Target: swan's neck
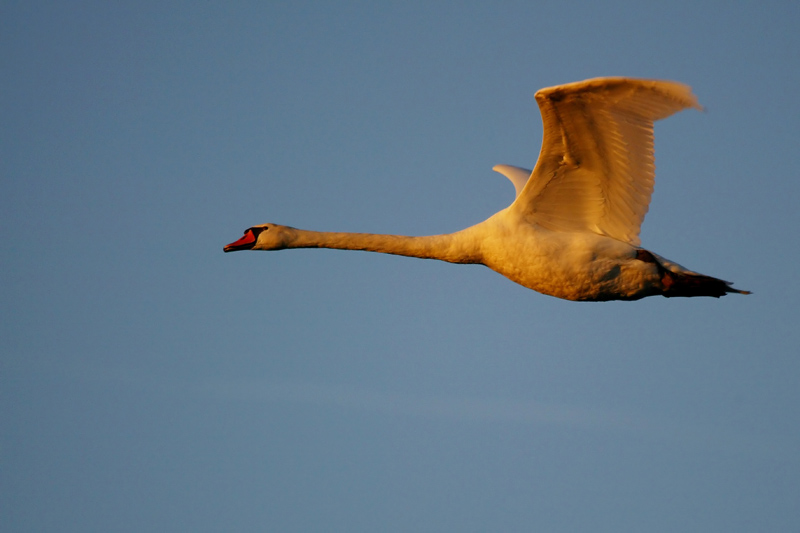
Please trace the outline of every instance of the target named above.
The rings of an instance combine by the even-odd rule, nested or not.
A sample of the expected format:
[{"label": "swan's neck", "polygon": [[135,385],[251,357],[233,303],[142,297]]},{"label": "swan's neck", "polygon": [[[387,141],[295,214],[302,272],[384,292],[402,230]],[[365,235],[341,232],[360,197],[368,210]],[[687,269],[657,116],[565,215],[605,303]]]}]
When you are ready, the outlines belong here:
[{"label": "swan's neck", "polygon": [[427,236],[407,236],[359,233],[321,232],[291,228],[291,236],[286,243],[286,248],[323,248],[368,251],[420,258],[435,259],[455,263],[480,263],[479,243],[475,241],[467,230],[451,234]]}]

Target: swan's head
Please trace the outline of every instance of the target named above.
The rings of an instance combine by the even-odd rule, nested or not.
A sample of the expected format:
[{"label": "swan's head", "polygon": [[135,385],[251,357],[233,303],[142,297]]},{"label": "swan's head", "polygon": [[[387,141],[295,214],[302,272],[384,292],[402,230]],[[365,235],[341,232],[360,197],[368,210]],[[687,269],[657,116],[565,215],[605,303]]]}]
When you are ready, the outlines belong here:
[{"label": "swan's head", "polygon": [[291,228],[273,224],[265,224],[254,226],[245,230],[243,237],[236,241],[224,247],[224,252],[229,252],[243,250],[278,250],[286,248],[291,238]]}]

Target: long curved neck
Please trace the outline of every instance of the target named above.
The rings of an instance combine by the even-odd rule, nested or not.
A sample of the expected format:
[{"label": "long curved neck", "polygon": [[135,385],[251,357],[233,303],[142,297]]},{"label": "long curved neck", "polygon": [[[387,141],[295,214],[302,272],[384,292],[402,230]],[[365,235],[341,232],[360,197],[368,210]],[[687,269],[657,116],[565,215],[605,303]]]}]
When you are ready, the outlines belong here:
[{"label": "long curved neck", "polygon": [[357,250],[439,260],[455,263],[480,263],[479,243],[472,239],[466,230],[455,233],[429,236],[410,236],[358,233],[309,231],[295,228],[289,228],[291,236],[286,243],[286,248],[325,248],[347,250]]}]

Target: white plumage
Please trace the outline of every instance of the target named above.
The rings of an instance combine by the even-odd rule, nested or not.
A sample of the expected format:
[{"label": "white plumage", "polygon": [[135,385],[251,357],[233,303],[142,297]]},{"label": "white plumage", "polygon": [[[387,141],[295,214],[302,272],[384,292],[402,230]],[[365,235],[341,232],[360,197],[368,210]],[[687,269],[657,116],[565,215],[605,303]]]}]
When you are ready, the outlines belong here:
[{"label": "white plumage", "polygon": [[542,293],[571,300],[631,300],[658,294],[666,296],[721,296],[730,292],[748,294],[719,279],[695,273],[639,247],[639,231],[648,209],[654,184],[653,123],[687,107],[701,108],[688,86],[676,82],[615,78],[599,78],[542,89],[535,96],[541,110],[544,132],[540,156],[533,171],[507,165],[493,167],[513,182],[517,196],[511,205],[483,222],[454,234],[417,237],[355,233],[315,232],[271,224],[252,226],[240,240],[226,246],[224,251],[320,247],[378,252],[463,263],[481,263],[522,285]]}]

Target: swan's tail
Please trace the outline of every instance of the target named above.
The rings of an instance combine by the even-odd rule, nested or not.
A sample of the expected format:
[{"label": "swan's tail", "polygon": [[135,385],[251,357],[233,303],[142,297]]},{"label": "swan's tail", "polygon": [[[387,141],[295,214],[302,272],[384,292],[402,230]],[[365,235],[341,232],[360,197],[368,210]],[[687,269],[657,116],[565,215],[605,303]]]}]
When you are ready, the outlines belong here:
[{"label": "swan's tail", "polygon": [[723,280],[691,271],[677,264],[658,255],[640,248],[637,252],[637,259],[657,265],[661,275],[662,295],[666,297],[695,297],[702,296],[719,298],[729,293],[750,294],[750,291],[744,291],[731,287],[731,283]]},{"label": "swan's tail", "polygon": [[728,293],[749,294],[751,292],[736,289],[731,287],[731,283],[713,277],[700,274],[690,273],[676,273],[664,268],[662,279],[663,288],[664,288],[662,295],[666,297],[688,297],[705,296],[718,298]]}]

